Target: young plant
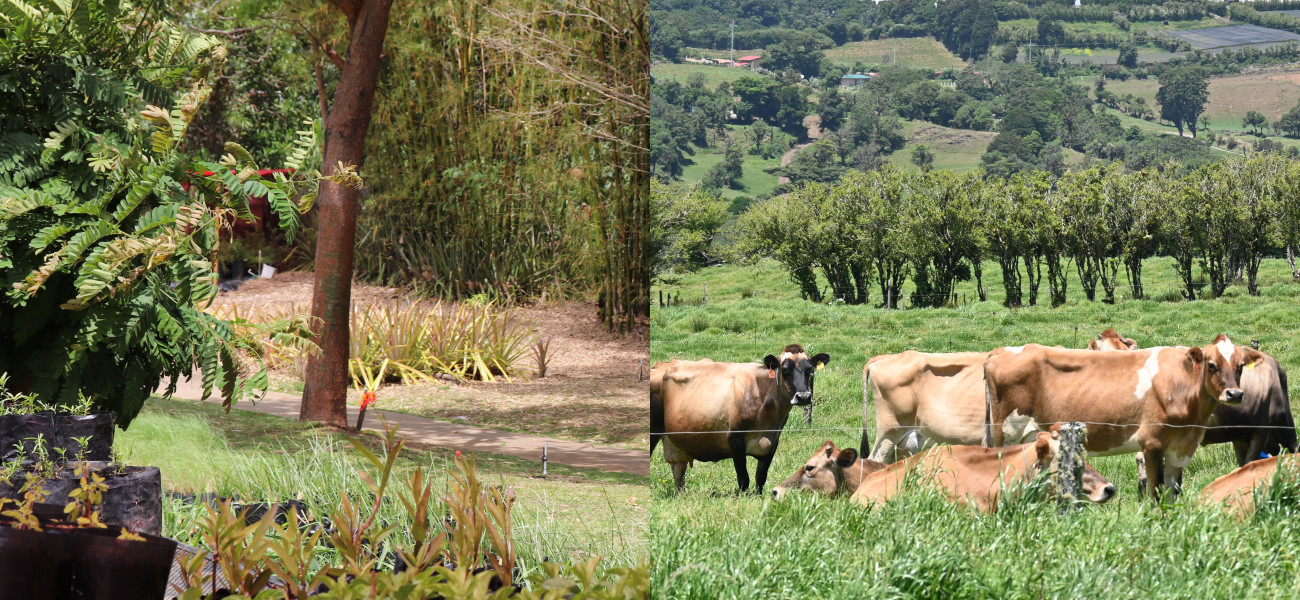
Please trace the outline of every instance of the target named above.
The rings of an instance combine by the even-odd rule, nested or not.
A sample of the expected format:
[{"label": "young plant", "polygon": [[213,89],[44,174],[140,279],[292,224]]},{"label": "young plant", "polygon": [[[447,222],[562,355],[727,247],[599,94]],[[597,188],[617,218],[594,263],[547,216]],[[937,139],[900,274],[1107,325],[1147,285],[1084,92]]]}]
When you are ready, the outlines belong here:
[{"label": "young plant", "polygon": [[91,469],[89,464],[83,461],[78,463],[75,473],[79,479],[79,487],[69,493],[69,502],[64,509],[67,518],[80,527],[97,528],[105,528],[96,509],[103,502],[103,495],[108,489],[105,479]]},{"label": "young plant", "polygon": [[540,379],[545,378],[552,358],[554,357],[549,354],[549,349],[551,342],[551,338],[548,337],[544,338],[537,338],[533,346],[533,354],[536,364],[536,377]]}]

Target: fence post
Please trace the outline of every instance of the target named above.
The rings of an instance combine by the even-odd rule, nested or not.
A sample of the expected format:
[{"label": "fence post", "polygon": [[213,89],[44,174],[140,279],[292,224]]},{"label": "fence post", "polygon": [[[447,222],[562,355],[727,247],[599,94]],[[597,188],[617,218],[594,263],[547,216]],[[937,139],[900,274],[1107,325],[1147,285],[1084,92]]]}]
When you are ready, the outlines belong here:
[{"label": "fence post", "polygon": [[664,302],[663,291],[662,289],[658,291],[659,301],[659,307],[662,308],[664,307]]},{"label": "fence post", "polygon": [[706,283],[704,284],[703,285],[703,300],[702,304],[707,305],[708,300],[707,283]]},{"label": "fence post", "polygon": [[1058,463],[1057,473],[1058,477],[1057,487],[1059,495],[1058,499],[1062,512],[1076,508],[1083,497],[1082,480],[1085,460],[1086,426],[1079,422],[1070,422],[1061,425],[1059,432],[1060,444],[1056,459]]}]

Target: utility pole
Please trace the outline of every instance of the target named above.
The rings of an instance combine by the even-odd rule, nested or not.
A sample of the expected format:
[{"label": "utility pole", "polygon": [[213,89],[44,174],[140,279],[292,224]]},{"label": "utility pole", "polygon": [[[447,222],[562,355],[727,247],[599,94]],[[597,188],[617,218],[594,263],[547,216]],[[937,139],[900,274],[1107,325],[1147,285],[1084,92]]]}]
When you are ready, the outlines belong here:
[{"label": "utility pole", "polygon": [[734,20],[732,20],[730,27],[730,58],[731,64],[728,66],[734,66],[735,62],[734,53]]}]

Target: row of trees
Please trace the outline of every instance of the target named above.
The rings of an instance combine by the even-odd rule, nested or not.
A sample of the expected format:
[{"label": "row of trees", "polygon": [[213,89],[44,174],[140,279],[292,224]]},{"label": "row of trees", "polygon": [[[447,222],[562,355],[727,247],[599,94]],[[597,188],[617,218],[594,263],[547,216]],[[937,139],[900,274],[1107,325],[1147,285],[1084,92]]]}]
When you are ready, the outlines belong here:
[{"label": "row of trees", "polygon": [[[869,173],[851,173],[835,184],[810,183],[789,194],[750,206],[728,234],[736,260],[773,257],[786,268],[806,299],[820,302],[833,299],[861,305],[872,301],[872,287],[880,292],[875,301],[894,309],[899,306],[905,281],[911,279],[915,290],[910,297],[913,306],[939,306],[951,303],[956,282],[974,278],[980,302],[988,299],[981,266],[987,260],[1001,267],[1005,306],[1039,305],[1041,296],[1053,306],[1065,303],[1070,271],[1076,273],[1087,299],[1114,302],[1123,277],[1134,298],[1143,298],[1142,260],[1156,254],[1173,256],[1184,299],[1206,295],[1219,296],[1234,281],[1244,279],[1249,294],[1257,295],[1260,259],[1285,251],[1299,280],[1292,250],[1300,243],[1300,165],[1276,155],[1259,155],[1246,159],[1208,164],[1179,177],[1175,166],[1126,173],[1119,163],[1070,172],[1056,179],[1042,171],[1018,173],[1006,178],[941,171],[915,173],[888,166]],[[829,298],[819,285],[820,279],[829,283]]]}]

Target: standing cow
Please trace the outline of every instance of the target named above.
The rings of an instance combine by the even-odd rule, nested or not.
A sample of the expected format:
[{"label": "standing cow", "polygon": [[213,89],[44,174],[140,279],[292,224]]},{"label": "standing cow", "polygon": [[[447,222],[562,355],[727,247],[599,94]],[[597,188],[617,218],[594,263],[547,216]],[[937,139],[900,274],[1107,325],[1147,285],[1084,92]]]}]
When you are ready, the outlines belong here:
[{"label": "standing cow", "polygon": [[[984,439],[986,403],[983,365],[988,356],[986,352],[934,353],[907,351],[902,353],[874,356],[866,363],[863,375],[864,423],[859,452],[873,460],[888,463],[913,455],[934,444],[981,445]],[[1108,329],[1089,345],[1090,350],[1130,349],[1137,346],[1132,340],[1121,336],[1113,329]],[[877,445],[871,450],[867,426],[874,394]]]},{"label": "standing cow", "polygon": [[672,466],[675,483],[679,490],[683,487],[685,472],[692,461],[714,462],[730,458],[733,462],[740,490],[747,491],[750,483],[746,463],[746,455],[758,458],[756,474],[757,492],[762,492],[770,465],[779,444],[780,435],[793,406],[807,406],[813,402],[814,372],[829,362],[830,356],[824,353],[809,357],[799,345],[791,344],[778,356],[767,355],[762,363],[724,363],[709,361],[676,361],[656,364],[651,375],[651,453],[662,438],[664,445],[664,459]]},{"label": "standing cow", "polygon": [[1242,403],[1243,393],[1238,380],[1244,366],[1262,358],[1259,352],[1249,348],[1232,348],[1212,343],[1202,348],[1165,347],[1125,352],[1096,352],[1050,348],[1033,344],[991,352],[984,366],[987,396],[986,446],[1001,446],[1025,441],[1054,422],[1080,421],[1088,424],[1087,449],[1090,456],[1144,452],[1148,476],[1160,484],[1151,490],[1158,497],[1158,487],[1167,487],[1176,497],[1182,472],[1202,440],[1204,427],[1215,407]]}]

